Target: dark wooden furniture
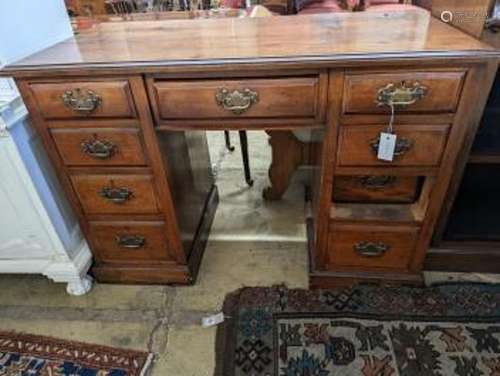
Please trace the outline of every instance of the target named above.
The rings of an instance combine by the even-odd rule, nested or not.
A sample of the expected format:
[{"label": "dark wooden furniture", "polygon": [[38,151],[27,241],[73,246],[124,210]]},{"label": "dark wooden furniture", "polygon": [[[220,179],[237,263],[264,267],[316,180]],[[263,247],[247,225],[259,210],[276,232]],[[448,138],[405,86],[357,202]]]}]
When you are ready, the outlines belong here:
[{"label": "dark wooden furniture", "polygon": [[[314,167],[311,182],[310,239],[311,283],[314,287],[358,280],[375,280],[420,282],[420,272],[461,148],[477,124],[498,64],[498,52],[465,34],[432,18],[426,11],[323,15],[255,19],[148,22],[105,24],[5,68],[2,74],[14,76],[97,260],[93,270],[99,281],[155,283],[190,283],[195,278],[217,202],[217,191],[211,178],[205,130],[310,130],[312,139],[318,141],[305,151]],[[382,162],[375,157],[377,138],[390,121],[388,103],[395,104],[394,133],[398,136],[397,157],[393,162]]]},{"label": "dark wooden furniture", "polygon": [[[495,80],[477,132],[470,134],[463,147],[462,154],[457,163],[448,194],[448,199],[443,207],[433,240],[433,245],[428,254],[425,265],[426,269],[437,270],[500,273],[500,197],[498,193],[500,186],[500,134],[499,130],[500,118],[500,69]],[[500,34],[491,30],[478,28],[477,34],[486,42],[500,49]],[[482,1],[467,6],[487,6],[490,1]],[[464,30],[470,32],[470,25]],[[460,23],[456,27],[464,27]]]}]

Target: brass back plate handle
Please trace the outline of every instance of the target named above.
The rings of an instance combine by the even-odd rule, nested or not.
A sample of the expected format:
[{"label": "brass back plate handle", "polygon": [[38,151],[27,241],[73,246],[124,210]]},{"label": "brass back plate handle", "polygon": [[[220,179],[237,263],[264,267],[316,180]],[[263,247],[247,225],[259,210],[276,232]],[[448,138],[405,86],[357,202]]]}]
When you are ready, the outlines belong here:
[{"label": "brass back plate handle", "polygon": [[118,235],[115,239],[116,243],[121,247],[131,249],[138,249],[144,246],[146,242],[146,241],[145,237],[138,235]]},{"label": "brass back plate handle", "polygon": [[353,248],[354,248],[355,252],[362,256],[367,257],[379,257],[383,256],[386,252],[390,250],[390,245],[380,242],[374,242],[362,241],[364,242],[359,242],[355,244]]},{"label": "brass back plate handle", "polygon": [[369,176],[362,176],[358,179],[362,187],[368,190],[376,191],[385,189],[386,188],[394,186],[397,181],[397,176],[390,176],[380,175],[382,176],[374,175]]},{"label": "brass back plate handle", "polygon": [[401,82],[396,84],[395,83],[391,83],[380,89],[378,91],[376,99],[376,103],[380,106],[384,106],[405,107],[411,105],[424,98],[428,92],[428,88],[422,85],[418,81],[410,85],[405,81]]},{"label": "brass back plate handle", "polygon": [[121,204],[126,202],[132,197],[133,193],[130,189],[125,187],[123,188],[107,187],[103,187],[99,193],[101,197],[113,203],[117,204]]},{"label": "brass back plate handle", "polygon": [[[397,157],[405,155],[408,152],[412,149],[414,145],[414,141],[403,137],[397,137],[394,152],[394,156]],[[378,137],[378,138],[370,140],[369,143],[370,146],[375,155],[379,154],[378,153],[379,146],[380,142],[380,137]]]},{"label": "brass back plate handle", "polygon": [[258,93],[248,88],[243,89],[242,91],[238,90],[230,91],[226,88],[220,88],[215,95],[216,102],[220,106],[236,115],[242,114],[248,110],[251,106],[258,102],[259,98]]},{"label": "brass back plate handle", "polygon": [[91,90],[86,90],[78,88],[73,89],[65,91],[61,97],[63,104],[76,112],[84,114],[89,115],[97,109],[102,102],[102,98],[97,94]]},{"label": "brass back plate handle", "polygon": [[91,140],[86,140],[81,143],[82,152],[86,154],[95,159],[102,159],[102,160],[111,158],[115,153],[117,149],[117,145],[116,145],[111,142],[104,140],[99,140],[95,138]]}]

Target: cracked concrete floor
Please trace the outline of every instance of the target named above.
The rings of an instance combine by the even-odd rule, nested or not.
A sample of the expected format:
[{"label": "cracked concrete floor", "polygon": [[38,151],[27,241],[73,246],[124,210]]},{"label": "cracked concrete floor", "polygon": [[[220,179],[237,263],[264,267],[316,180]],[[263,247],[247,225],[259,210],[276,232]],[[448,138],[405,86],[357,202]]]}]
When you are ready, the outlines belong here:
[{"label": "cracked concrete floor", "polygon": [[224,148],[222,132],[208,133],[212,161],[216,166],[221,200],[196,285],[191,287],[145,286],[128,286],[104,284],[96,284],[87,296],[75,297],[66,294],[64,285],[54,283],[41,276],[19,275],[0,275],[0,330],[13,330],[93,343],[155,352],[156,357],[151,374],[165,376],[204,376],[213,374],[215,328],[204,329],[200,325],[201,317],[218,312],[226,294],[242,286],[261,286],[285,283],[291,287],[307,287],[306,256],[302,175],[298,174],[289,191],[281,202],[267,203],[261,199],[262,189],[268,184],[267,171],[270,161],[270,150],[265,132],[249,132],[249,143],[254,187],[247,187],[244,180],[237,132],[231,132],[236,151],[230,153]]},{"label": "cracked concrete floor", "polygon": [[[224,148],[222,131],[208,134],[213,163],[217,166],[221,200],[196,285],[191,287],[145,286],[131,286],[96,284],[87,296],[73,297],[66,294],[64,285],[54,283],[40,276],[18,275],[0,275],[0,330],[13,330],[93,343],[155,352],[156,358],[150,374],[157,376],[208,376],[213,374],[215,328],[203,329],[200,325],[201,317],[218,312],[226,294],[242,286],[261,286],[285,283],[290,287],[307,287],[306,254],[302,180],[306,177],[298,173],[282,201],[271,203],[264,202],[261,197],[262,190],[267,184],[267,170],[270,160],[270,150],[264,132],[248,132],[254,187],[248,188],[244,181],[237,132],[232,132],[233,142],[237,149],[231,154]],[[498,276],[466,274],[448,275],[434,273],[426,276],[432,282],[454,279],[480,280],[489,282],[498,281]]]}]

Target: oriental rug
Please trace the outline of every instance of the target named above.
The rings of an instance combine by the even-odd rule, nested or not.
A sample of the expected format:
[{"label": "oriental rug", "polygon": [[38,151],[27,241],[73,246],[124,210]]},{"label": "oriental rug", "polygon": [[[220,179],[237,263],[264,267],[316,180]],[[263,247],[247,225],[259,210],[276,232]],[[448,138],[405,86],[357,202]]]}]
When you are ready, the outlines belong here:
[{"label": "oriental rug", "polygon": [[314,291],[291,289],[280,286],[269,288],[245,288],[227,296],[224,305],[225,322],[217,329],[217,376],[331,376],[335,375],[372,376],[428,376],[447,375],[470,376],[500,376],[500,285],[466,284],[445,284],[429,288],[360,286],[335,290],[318,290]]},{"label": "oriental rug", "polygon": [[127,350],[63,340],[47,337],[11,332],[0,332],[0,376],[115,376],[144,376],[152,360],[152,355],[145,352]]}]

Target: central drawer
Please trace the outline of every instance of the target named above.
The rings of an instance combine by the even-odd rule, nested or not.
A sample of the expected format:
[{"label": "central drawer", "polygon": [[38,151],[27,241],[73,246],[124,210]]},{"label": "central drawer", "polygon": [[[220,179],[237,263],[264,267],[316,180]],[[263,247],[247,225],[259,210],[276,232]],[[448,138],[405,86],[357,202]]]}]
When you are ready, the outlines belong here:
[{"label": "central drawer", "polygon": [[195,119],[199,120],[243,118],[293,118],[323,120],[320,108],[320,76],[306,76],[289,78],[206,80],[157,80],[150,82],[155,112],[158,120],[184,120]]},{"label": "central drawer", "polygon": [[154,214],[159,212],[159,207],[153,185],[153,177],[149,175],[85,175],[72,175],[71,178],[74,188],[80,200],[82,206],[86,214]]}]

